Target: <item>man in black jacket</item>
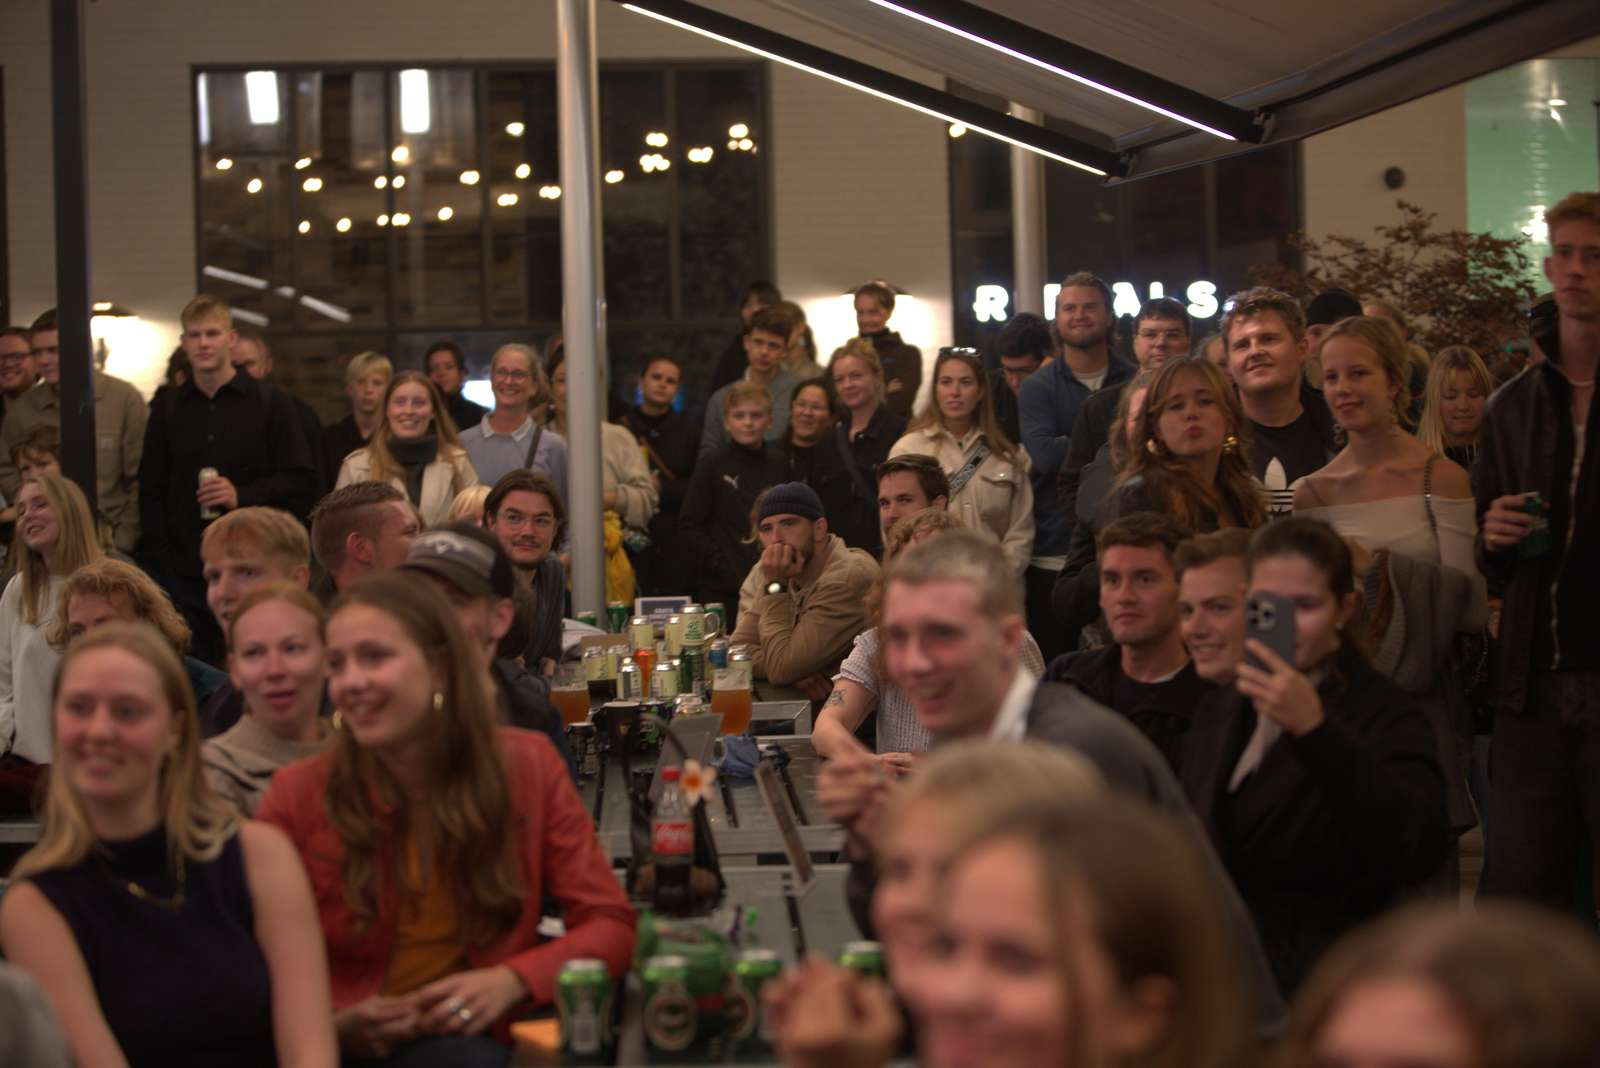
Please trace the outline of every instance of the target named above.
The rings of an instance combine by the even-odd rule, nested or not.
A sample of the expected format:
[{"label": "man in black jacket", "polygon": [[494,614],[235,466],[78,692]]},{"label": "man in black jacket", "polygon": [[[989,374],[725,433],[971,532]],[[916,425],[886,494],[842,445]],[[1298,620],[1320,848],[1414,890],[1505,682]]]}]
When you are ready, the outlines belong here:
[{"label": "man in black jacket", "polygon": [[758,280],[748,284],[742,294],[739,313],[740,319],[740,329],[719,357],[707,390],[708,395],[725,385],[738,380],[745,372],[747,361],[744,338],[755,315],[763,309],[779,303],[783,298],[779,288],[770,281]]},{"label": "man in black jacket", "polygon": [[1572,193],[1546,213],[1552,254],[1543,261],[1560,312],[1555,333],[1537,339],[1547,358],[1510,381],[1493,396],[1486,408],[1474,481],[1480,520],[1481,557],[1491,590],[1504,596],[1494,672],[1496,717],[1490,760],[1493,770],[1482,893],[1518,896],[1569,907],[1582,843],[1600,844],[1600,517],[1600,465],[1595,456],[1595,378],[1600,366],[1600,193]]},{"label": "man in black jacket", "polygon": [[882,368],[884,387],[883,404],[888,410],[905,419],[909,419],[922,381],[922,356],[918,348],[905,342],[898,333],[889,329],[888,324],[896,303],[894,290],[887,282],[870,281],[857,288],[852,296],[860,336],[871,341]]},{"label": "man in black jacket", "polygon": [[[269,344],[260,330],[252,324],[240,322],[234,325],[236,337],[230,355],[234,368],[259,381],[270,381],[273,369],[273,359]],[[327,466],[324,438],[324,429],[316,412],[308,403],[289,390],[282,390],[293,407],[310,453],[317,478],[316,497],[321,496],[327,483],[323,481]]]},{"label": "man in black jacket", "polygon": [[464,352],[454,342],[442,340],[432,343],[425,354],[424,365],[428,376],[437,388],[458,431],[477,426],[489,410],[465,398],[462,390],[466,377]]},{"label": "man in black jacket", "polygon": [[[206,604],[200,553],[201,532],[216,515],[244,506],[261,505],[281,509],[304,521],[316,499],[317,476],[295,409],[287,396],[270,384],[236,372],[229,356],[234,339],[230,308],[218,298],[200,295],[182,311],[183,346],[193,369],[188,382],[167,391],[150,412],[139,470],[139,503],[142,537],[140,554],[150,571],[164,580],[193,632],[194,656],[217,663],[223,650],[222,637]],[[201,481],[201,470],[217,472]]]},{"label": "man in black jacket", "polygon": [[698,456],[701,427],[684,412],[673,410],[681,380],[682,367],[672,356],[649,357],[640,376],[641,403],[630,407],[622,414],[621,423],[634,434],[644,452],[659,495],[659,506],[648,527],[653,549],[645,556],[639,577],[642,590],[651,593],[672,593],[669,570],[680,549],[679,537],[680,515]]},{"label": "man in black jacket", "polygon": [[546,734],[576,779],[576,767],[567,745],[563,723],[548,700],[548,693],[517,660],[495,657],[496,647],[512,626],[516,581],[512,565],[494,535],[467,522],[457,522],[418,536],[401,568],[427,575],[450,601],[469,640],[481,654],[504,722],[513,726]]},{"label": "man in black jacket", "polygon": [[1102,528],[1096,538],[1101,609],[1113,643],[1097,650],[1064,653],[1049,664],[1044,680],[1073,683],[1097,701],[1123,714],[1156,745],[1176,773],[1181,765],[1182,745],[1195,704],[1212,688],[1197,676],[1179,631],[1179,601],[1174,556],[1185,534],[1168,516],[1145,511],[1124,517]]},{"label": "man in black jacket", "polygon": [[[887,677],[911,700],[923,725],[940,741],[971,738],[1016,742],[1031,740],[1070,748],[1095,765],[1112,791],[1135,794],[1165,811],[1194,836],[1230,918],[1230,926],[1257,987],[1259,1020],[1264,1033],[1275,1033],[1283,1025],[1284,1009],[1252,925],[1173,774],[1159,752],[1125,720],[1069,684],[1037,683],[1019,664],[1023,624],[1023,587],[994,539],[979,532],[959,530],[907,550],[885,567],[879,636]],[[866,904],[877,879],[867,842],[893,785],[864,747],[858,755],[828,761],[819,784],[819,800],[829,815],[851,827],[853,860],[849,890],[853,915],[865,931],[870,925]]]}]

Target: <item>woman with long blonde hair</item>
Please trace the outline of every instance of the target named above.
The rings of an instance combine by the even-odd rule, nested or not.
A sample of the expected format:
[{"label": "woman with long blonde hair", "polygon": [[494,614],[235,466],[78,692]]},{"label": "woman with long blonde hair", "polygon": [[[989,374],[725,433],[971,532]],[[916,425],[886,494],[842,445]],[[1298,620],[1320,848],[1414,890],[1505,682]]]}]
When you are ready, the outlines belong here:
[{"label": "woman with long blonde hair", "polygon": [[47,640],[58,614],[62,585],[74,570],[105,558],[96,535],[96,523],[80,487],[60,475],[42,474],[23,483],[17,495],[18,518],[12,551],[19,558],[17,572],[0,595],[0,813],[22,814],[31,810],[39,776],[51,760],[50,715],[50,686],[60,654]]},{"label": "woman with long blonde hair", "polygon": [[[337,1030],[346,1055],[382,1060],[393,1054],[420,1058],[410,1063],[507,1064],[510,1051],[504,1044],[512,1012],[551,1001],[560,964],[574,957],[601,957],[615,978],[625,971],[632,950],[634,918],[563,763],[547,739],[534,732],[499,727],[482,662],[445,595],[432,583],[393,571],[371,576],[336,600],[327,624],[329,687],[338,726],[329,751],[276,772],[256,815],[286,831],[308,865],[329,953]],[[566,923],[566,936],[546,944],[538,932],[543,900],[556,900]]]},{"label": "woman with long blonde hair", "polygon": [[388,483],[403,491],[419,511],[426,527],[444,522],[456,495],[480,481],[436,386],[425,374],[410,369],[394,374],[385,390],[382,420],[366,445],[343,459],[334,488],[341,488],[354,482],[372,480]]},{"label": "woman with long blonde hair", "polygon": [[1461,466],[1471,477],[1478,450],[1478,443],[1486,402],[1495,389],[1494,381],[1487,367],[1474,350],[1466,346],[1453,345],[1441,349],[1434,357],[1429,371],[1417,436],[1424,446]]},{"label": "woman with long blonde hair", "polygon": [[890,457],[912,452],[936,457],[950,480],[949,509],[959,515],[967,528],[988,530],[1000,541],[1008,559],[1020,575],[1029,566],[1034,538],[1033,495],[1028,475],[1029,463],[1026,452],[1006,437],[995,416],[989,375],[975,349],[942,349],[933,368],[932,400],[889,451]]},{"label": "woman with long blonde hair", "polygon": [[327,972],[307,878],[286,838],[274,828],[237,819],[232,808],[209,789],[200,770],[198,716],[184,670],[168,640],[148,624],[116,622],[76,639],[62,659],[52,703],[55,751],[40,840],[18,863],[0,912],[0,949],[39,981],[68,1034],[77,1063],[86,1066],[209,1064],[334,1068],[337,1054],[330,1019]]},{"label": "woman with long blonde hair", "polygon": [[1071,550],[1052,597],[1056,614],[1073,634],[1099,616],[1099,572],[1096,563],[1096,536],[1108,523],[1137,512],[1154,511],[1171,517],[1188,533],[1204,533],[1227,527],[1257,528],[1266,522],[1265,500],[1247,462],[1248,426],[1233,386],[1219,369],[1204,359],[1191,357],[1165,363],[1150,380],[1137,430],[1129,437],[1132,448],[1115,484],[1090,523],[1079,523],[1074,530]]}]

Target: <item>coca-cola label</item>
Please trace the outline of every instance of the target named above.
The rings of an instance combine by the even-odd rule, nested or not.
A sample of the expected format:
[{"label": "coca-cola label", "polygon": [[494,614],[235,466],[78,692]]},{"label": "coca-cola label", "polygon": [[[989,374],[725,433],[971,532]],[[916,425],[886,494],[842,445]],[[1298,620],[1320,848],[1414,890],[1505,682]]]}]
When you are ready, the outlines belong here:
[{"label": "coca-cola label", "polygon": [[652,823],[652,852],[655,854],[688,856],[693,854],[694,834],[692,820],[657,820]]}]

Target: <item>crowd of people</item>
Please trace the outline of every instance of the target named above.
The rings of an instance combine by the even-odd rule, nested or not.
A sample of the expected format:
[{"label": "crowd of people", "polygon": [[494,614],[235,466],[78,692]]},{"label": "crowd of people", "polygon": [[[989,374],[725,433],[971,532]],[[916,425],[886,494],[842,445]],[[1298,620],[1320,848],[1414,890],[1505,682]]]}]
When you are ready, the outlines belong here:
[{"label": "crowd of people", "polygon": [[[1552,299],[1520,369],[1456,345],[1429,356],[1380,295],[1247,289],[1226,302],[1214,337],[1199,339],[1184,304],[1155,297],[1119,326],[1105,282],[1085,271],[1064,278],[1052,317],[1014,315],[988,353],[946,348],[929,360],[890,329],[895,290],[875,280],[854,291],[858,332],[823,363],[802,309],[765,282],[744,292],[739,335],[722,354],[651,356],[600,428],[604,544],[574,544],[567,533],[567,380],[561,339],[503,345],[488,358],[492,410],[463,397],[469,355],[443,340],[412,370],[367,351],[346,362],[347,417],[331,424],[274,379],[270,341],[205,294],[183,309],[181,358],[152,400],[96,369],[97,478],[92,497],[62,473],[57,320],[0,331],[0,488],[14,532],[0,602],[0,817],[40,822],[0,901],[0,1060],[42,1065],[507,1065],[510,1023],[552,1003],[563,962],[597,957],[617,979],[631,961],[636,915],[596,835],[550,686],[568,648],[570,560],[603,555],[610,600],[661,592],[721,606],[760,683],[814,701],[819,806],[846,831],[847,904],[862,934],[884,945],[886,984],[812,958],[767,988],[764,1005],[779,1058],[791,1066],[881,1065],[912,1052],[930,1066],[1238,1065],[1580,1068],[1600,1052],[1594,841],[1600,838],[1600,466],[1585,445],[1600,357],[1600,194],[1577,193],[1548,210]],[[1461,903],[1461,836],[1481,825],[1485,860],[1475,908]],[[703,405],[683,393],[686,369],[710,381]]]}]

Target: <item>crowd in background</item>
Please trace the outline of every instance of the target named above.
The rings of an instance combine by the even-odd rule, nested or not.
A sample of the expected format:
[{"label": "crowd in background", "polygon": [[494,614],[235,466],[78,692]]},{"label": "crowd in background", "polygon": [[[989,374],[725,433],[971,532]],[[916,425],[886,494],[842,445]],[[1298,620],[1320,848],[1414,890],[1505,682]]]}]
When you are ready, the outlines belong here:
[{"label": "crowd in background", "polygon": [[[598,957],[615,978],[629,967],[636,919],[583,806],[551,679],[572,650],[567,572],[574,558],[603,557],[608,602],[670,593],[721,606],[758,679],[815,702],[820,806],[847,831],[848,903],[862,933],[884,944],[887,985],[811,959],[769,988],[765,1007],[786,1065],[880,1065],[912,1050],[928,1065],[1281,1065],[1580,1068],[1600,1051],[1594,843],[1600,836],[1600,466],[1586,446],[1600,352],[1600,194],[1576,193],[1549,209],[1551,312],[1501,353],[1420,349],[1401,311],[1375,294],[1240,291],[1205,338],[1180,302],[1157,297],[1119,324],[1106,283],[1087,271],[1064,278],[1051,317],[1013,315],[987,352],[947,347],[928,359],[891,329],[895,289],[873,280],[853,292],[858,332],[823,361],[802,309],[759,281],[742,294],[739,332],[722,354],[652,354],[600,425],[603,537],[595,546],[568,537],[568,373],[560,337],[503,345],[488,358],[492,410],[464,397],[469,355],[443,340],[413,369],[366,351],[345,362],[349,414],[331,425],[275,379],[270,341],[205,294],[188,304],[167,381],[147,404],[130,384],[93,370],[97,478],[91,494],[62,474],[59,332],[54,312],[0,336],[0,519],[14,530],[0,602],[0,817],[41,823],[0,901],[0,1037],[31,1064],[507,1065],[510,1022],[551,1002],[563,962]],[[1480,827],[1485,848],[1476,909],[1462,903],[1461,840]],[[709,397],[681,396],[686,367],[711,369]]]}]

